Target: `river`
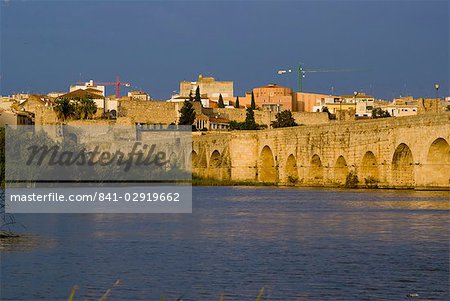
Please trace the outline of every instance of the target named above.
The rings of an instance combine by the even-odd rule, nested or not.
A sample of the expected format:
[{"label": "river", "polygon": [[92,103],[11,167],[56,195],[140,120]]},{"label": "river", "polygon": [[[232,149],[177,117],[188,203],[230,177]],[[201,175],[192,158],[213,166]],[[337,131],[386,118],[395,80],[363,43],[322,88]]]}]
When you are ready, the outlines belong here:
[{"label": "river", "polygon": [[263,286],[265,300],[405,300],[408,294],[418,293],[420,300],[449,300],[450,192],[427,192],[384,190],[334,190],[260,187],[194,187],[193,214],[105,214],[17,215],[15,229],[32,236],[39,243],[18,247],[4,247],[1,256],[1,300],[67,300],[73,285],[80,286],[73,300],[97,300],[119,278],[121,283],[112,288],[109,300],[159,300],[162,292],[169,301],[183,296],[182,300],[219,300],[219,294],[223,294],[225,300],[254,300]]}]

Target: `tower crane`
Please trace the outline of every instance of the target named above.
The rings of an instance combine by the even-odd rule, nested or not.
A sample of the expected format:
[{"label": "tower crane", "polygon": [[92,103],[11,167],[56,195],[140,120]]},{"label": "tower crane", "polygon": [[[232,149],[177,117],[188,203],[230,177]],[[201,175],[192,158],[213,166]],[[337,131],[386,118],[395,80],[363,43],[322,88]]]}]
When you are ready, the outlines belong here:
[{"label": "tower crane", "polygon": [[[341,72],[352,72],[359,71],[356,69],[315,69],[317,70],[309,69],[304,69],[302,63],[301,63],[297,66],[298,86],[298,92],[302,92],[303,80],[306,76],[306,73],[322,73]],[[279,70],[276,72],[280,75],[293,72],[292,71],[292,69],[289,69],[285,70]]]},{"label": "tower crane", "polygon": [[[120,87],[122,86],[129,87],[132,85],[129,83],[124,83],[120,81],[120,77],[118,76],[116,76],[116,82],[93,82],[92,84],[96,86],[100,85],[105,86],[114,86],[116,87],[116,91],[115,94],[116,98],[120,98]],[[78,82],[78,84],[87,84],[84,82]]]}]

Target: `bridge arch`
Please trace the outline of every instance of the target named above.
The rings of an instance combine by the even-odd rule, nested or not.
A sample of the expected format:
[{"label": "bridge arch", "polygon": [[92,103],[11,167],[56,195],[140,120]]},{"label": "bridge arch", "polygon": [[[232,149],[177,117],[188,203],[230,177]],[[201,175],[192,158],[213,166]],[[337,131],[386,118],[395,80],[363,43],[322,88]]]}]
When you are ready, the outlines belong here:
[{"label": "bridge arch", "polygon": [[208,176],[212,178],[219,179],[221,178],[221,168],[222,158],[220,153],[218,150],[214,150],[211,155],[209,161]]},{"label": "bridge arch", "polygon": [[177,154],[174,153],[176,152],[172,152],[169,157],[168,164],[169,169],[175,169],[180,167],[180,161],[177,155]]},{"label": "bridge arch", "polygon": [[196,151],[192,150],[191,154],[190,155],[191,168],[193,169],[198,167],[198,159],[199,159],[198,155]]},{"label": "bridge arch", "polygon": [[310,163],[310,167],[309,174],[312,181],[317,183],[321,183],[323,180],[324,174],[324,170],[321,159],[318,154],[314,154],[311,159]]},{"label": "bridge arch", "polygon": [[211,155],[209,163],[209,166],[213,168],[217,168],[221,166],[221,156],[219,151],[218,150],[214,150]]},{"label": "bridge arch", "polygon": [[446,185],[450,184],[450,146],[448,142],[443,138],[438,138],[433,141],[428,151],[426,164],[425,169],[425,175],[427,180],[427,184],[435,186],[439,186]]},{"label": "bridge arch", "polygon": [[285,182],[294,184],[295,183],[297,182],[299,177],[298,172],[298,168],[295,156],[292,154],[290,154],[286,162],[285,169]]},{"label": "bridge arch", "polygon": [[267,146],[264,146],[261,152],[259,158],[258,167],[258,180],[262,182],[268,182],[273,183],[277,182],[277,173],[276,166],[274,158],[273,153],[270,147],[266,145]]},{"label": "bridge arch", "polygon": [[412,153],[408,145],[402,143],[397,146],[393,155],[392,162],[392,183],[397,186],[409,187],[414,186],[415,182],[414,169],[414,161]]},{"label": "bridge arch", "polygon": [[336,161],[334,169],[334,180],[339,183],[341,184],[345,184],[348,172],[348,168],[347,163],[344,157],[341,154]]},{"label": "bridge arch", "polygon": [[360,170],[360,174],[361,180],[363,180],[366,182],[375,182],[379,181],[379,171],[377,159],[372,151],[367,151],[364,155],[361,162]]},{"label": "bridge arch", "polygon": [[206,157],[205,155],[199,155],[196,151],[192,150],[191,155],[192,168],[207,168],[207,164]]}]

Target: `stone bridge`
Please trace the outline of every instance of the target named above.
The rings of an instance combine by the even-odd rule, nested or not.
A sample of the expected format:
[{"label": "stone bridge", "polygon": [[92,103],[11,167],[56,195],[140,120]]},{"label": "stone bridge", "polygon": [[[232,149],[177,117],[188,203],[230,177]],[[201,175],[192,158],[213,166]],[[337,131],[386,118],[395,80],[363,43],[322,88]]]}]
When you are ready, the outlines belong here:
[{"label": "stone bridge", "polygon": [[358,176],[358,185],[364,187],[435,189],[450,190],[450,113],[439,113],[397,118],[388,118],[362,121],[340,122],[318,125],[256,131],[238,131],[201,134],[193,137],[192,162],[193,173],[201,177],[237,181],[266,182],[284,185],[328,186],[345,186],[349,174]]}]

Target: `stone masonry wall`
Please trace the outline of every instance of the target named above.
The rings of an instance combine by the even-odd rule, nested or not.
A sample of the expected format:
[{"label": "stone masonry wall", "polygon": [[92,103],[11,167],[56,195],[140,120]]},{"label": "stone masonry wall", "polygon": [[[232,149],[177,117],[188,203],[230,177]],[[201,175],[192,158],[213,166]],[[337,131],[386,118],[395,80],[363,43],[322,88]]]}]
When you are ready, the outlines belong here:
[{"label": "stone masonry wall", "polygon": [[194,166],[193,171],[205,176],[212,176],[208,170],[212,152],[216,151],[222,155],[222,161],[230,163],[221,165],[221,169],[228,169],[230,176],[232,180],[242,180],[313,186],[343,186],[346,181],[346,176],[351,172],[358,176],[359,186],[368,187],[378,187],[450,189],[450,113],[442,113],[393,118],[333,123],[260,131],[235,131],[222,134],[218,133],[195,136],[193,140],[193,151],[202,156],[207,163],[206,168],[199,170]]}]

